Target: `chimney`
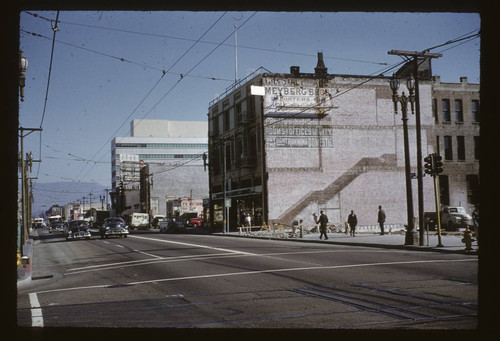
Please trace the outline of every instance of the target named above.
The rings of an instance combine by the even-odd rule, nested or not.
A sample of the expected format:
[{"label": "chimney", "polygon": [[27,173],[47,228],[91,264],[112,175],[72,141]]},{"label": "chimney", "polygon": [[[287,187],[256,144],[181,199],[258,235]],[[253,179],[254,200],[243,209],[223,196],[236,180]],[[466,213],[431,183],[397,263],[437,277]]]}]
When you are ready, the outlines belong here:
[{"label": "chimney", "polygon": [[298,66],[291,66],[290,69],[290,73],[294,76],[299,76],[300,72],[300,67]]},{"label": "chimney", "polygon": [[326,77],[327,75],[327,69],[325,66],[323,59],[323,54],[322,52],[318,52],[318,60],[317,65],[315,69],[315,72],[316,76],[321,77]]},{"label": "chimney", "polygon": [[467,84],[467,77],[460,77],[460,82],[463,83]]}]

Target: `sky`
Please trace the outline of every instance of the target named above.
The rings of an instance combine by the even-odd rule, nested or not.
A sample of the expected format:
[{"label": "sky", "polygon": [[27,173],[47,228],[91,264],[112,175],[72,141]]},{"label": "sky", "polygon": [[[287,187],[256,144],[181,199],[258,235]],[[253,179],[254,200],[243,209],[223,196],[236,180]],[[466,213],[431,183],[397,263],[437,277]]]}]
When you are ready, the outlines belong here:
[{"label": "sky", "polygon": [[[421,51],[478,32],[482,23],[478,13],[298,12],[265,12],[95,11],[60,11],[52,51],[56,11],[22,11],[20,15],[20,48],[28,60],[24,101],[19,103],[19,125],[25,128],[42,128],[43,132],[33,132],[24,138],[24,150],[43,162],[34,164],[31,175],[37,177],[36,183],[68,182],[68,190],[73,182],[92,182],[111,188],[111,140],[116,136],[130,136],[130,122],[134,119],[154,119],[207,121],[208,103],[238,79],[242,79],[260,67],[276,73],[289,73],[290,66],[297,64],[302,72],[314,72],[319,51],[323,52],[325,64],[330,74],[376,75],[402,61],[401,57],[387,54],[391,50]],[[430,50],[444,55],[432,61],[432,73],[441,77],[441,82],[459,82],[461,77],[467,77],[470,83],[480,83],[480,37]],[[383,74],[389,77],[395,70]]]}]

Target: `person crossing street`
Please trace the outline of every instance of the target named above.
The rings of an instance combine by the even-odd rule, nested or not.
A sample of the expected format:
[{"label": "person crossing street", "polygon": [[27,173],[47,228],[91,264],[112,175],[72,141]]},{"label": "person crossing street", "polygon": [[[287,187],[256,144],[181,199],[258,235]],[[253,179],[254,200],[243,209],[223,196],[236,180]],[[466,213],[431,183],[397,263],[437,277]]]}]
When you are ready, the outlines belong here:
[{"label": "person crossing street", "polygon": [[322,212],[324,211],[320,211],[320,216],[317,222],[318,223],[320,224],[320,235],[319,239],[322,239],[322,236],[324,236],[326,241],[327,239],[328,241],[328,237],[326,233],[327,225],[328,221],[328,217]]}]

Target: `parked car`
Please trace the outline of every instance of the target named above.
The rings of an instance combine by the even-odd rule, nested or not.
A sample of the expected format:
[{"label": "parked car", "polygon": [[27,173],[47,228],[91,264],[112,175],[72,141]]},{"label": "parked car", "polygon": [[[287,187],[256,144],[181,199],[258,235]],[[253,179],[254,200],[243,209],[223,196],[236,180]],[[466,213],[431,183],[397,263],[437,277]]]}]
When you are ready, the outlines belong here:
[{"label": "parked car", "polygon": [[152,227],[153,228],[159,228],[159,222],[165,219],[165,216],[163,215],[155,215],[155,217],[154,215],[151,223]]},{"label": "parked car", "polygon": [[160,232],[165,233],[182,233],[186,232],[186,229],[184,223],[180,221],[177,221],[171,218],[165,218],[165,219],[159,222],[159,226]]},{"label": "parked car", "polygon": [[91,237],[90,229],[87,221],[81,220],[73,220],[68,223],[68,224],[65,230],[65,232],[66,240],[85,239],[90,239]]},{"label": "parked car", "polygon": [[441,224],[442,228],[444,228],[448,231],[454,231],[460,228],[465,228],[473,225],[471,215],[467,213],[464,207],[454,206],[448,206],[443,208],[440,214],[441,218]]},{"label": "parked car", "polygon": [[129,233],[128,227],[123,219],[118,217],[111,217],[109,218],[105,218],[104,221],[99,230],[101,238],[107,238],[111,236],[122,237],[126,238]]}]

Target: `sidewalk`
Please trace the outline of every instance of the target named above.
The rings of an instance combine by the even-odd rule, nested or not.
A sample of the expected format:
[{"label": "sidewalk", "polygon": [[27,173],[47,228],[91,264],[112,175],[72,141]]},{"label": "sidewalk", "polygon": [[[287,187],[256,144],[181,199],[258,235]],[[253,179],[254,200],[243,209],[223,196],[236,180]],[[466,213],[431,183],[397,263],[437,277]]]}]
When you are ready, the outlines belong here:
[{"label": "sidewalk", "polygon": [[33,237],[30,233],[29,239],[25,242],[27,243],[23,246],[23,256],[29,257],[29,261],[26,265],[22,265],[17,266],[17,284],[18,286],[28,282],[31,280],[31,276],[33,257]]},{"label": "sidewalk", "polygon": [[346,245],[372,247],[418,251],[442,252],[473,255],[477,255],[479,251],[479,246],[477,241],[472,242],[472,251],[465,251],[465,244],[461,241],[463,237],[463,232],[443,232],[441,236],[441,242],[442,246],[437,247],[439,240],[436,231],[430,231],[428,235],[424,234],[423,246],[420,246],[418,240],[415,245],[405,245],[405,232],[400,232],[382,235],[371,233],[357,233],[355,237],[349,235],[344,233],[328,233],[329,240],[319,240],[319,233],[314,232],[304,233],[302,239],[297,233],[291,237],[291,233],[284,233],[264,231],[254,231],[247,233],[232,232],[224,234],[218,232],[217,235],[246,238],[257,238],[277,240],[297,241],[332,244],[337,245]]}]

